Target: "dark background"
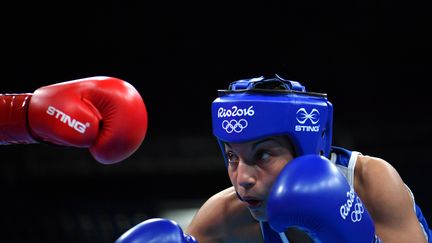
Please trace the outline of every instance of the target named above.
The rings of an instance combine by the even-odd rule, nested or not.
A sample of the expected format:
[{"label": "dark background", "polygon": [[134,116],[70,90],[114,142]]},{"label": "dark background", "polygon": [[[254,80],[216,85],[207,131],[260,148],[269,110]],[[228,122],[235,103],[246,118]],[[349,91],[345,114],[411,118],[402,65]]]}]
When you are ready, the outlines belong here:
[{"label": "dark background", "polygon": [[121,78],[133,84],[143,96],[149,115],[148,135],[139,150],[122,163],[107,166],[97,163],[85,149],[51,147],[43,144],[2,146],[0,168],[1,205],[1,234],[10,242],[113,242],[120,234],[144,219],[159,216],[164,209],[197,207],[209,196],[230,185],[216,142],[211,135],[210,106],[218,89],[226,88],[228,83],[237,79],[278,74],[286,78],[300,81],[311,91],[327,93],[334,106],[334,144],[383,158],[394,166],[411,189],[428,220],[432,221],[430,182],[430,151],[432,131],[430,117],[431,24],[430,5],[420,1],[281,1],[250,2],[246,1],[115,1],[100,2],[60,1],[56,3],[32,2],[3,3],[1,16],[2,82],[0,93],[18,93],[31,92],[41,86],[86,77],[103,75]]}]

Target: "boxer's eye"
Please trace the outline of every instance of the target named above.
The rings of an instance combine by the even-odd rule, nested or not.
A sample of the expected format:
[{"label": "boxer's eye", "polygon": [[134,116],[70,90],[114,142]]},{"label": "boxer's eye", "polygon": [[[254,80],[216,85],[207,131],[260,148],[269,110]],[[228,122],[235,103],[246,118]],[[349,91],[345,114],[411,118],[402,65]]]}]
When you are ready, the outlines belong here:
[{"label": "boxer's eye", "polygon": [[229,152],[226,152],[226,156],[229,164],[231,165],[235,165],[238,164],[239,160],[238,156],[232,152],[231,151],[227,151]]},{"label": "boxer's eye", "polygon": [[272,155],[270,151],[266,150],[258,150],[255,155],[255,158],[260,161],[265,161],[269,159]]}]

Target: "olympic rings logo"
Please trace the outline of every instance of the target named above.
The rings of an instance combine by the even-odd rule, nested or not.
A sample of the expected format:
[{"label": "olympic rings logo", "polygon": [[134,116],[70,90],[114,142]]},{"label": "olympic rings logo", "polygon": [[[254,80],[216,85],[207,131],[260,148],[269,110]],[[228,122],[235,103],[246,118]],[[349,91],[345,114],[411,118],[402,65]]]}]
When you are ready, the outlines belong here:
[{"label": "olympic rings logo", "polygon": [[312,109],[310,113],[307,112],[305,108],[301,108],[295,113],[297,114],[296,118],[299,123],[302,124],[304,124],[308,119],[314,125],[318,123],[319,121],[319,116],[320,114],[318,110],[314,108]]},{"label": "olympic rings logo", "polygon": [[248,123],[245,119],[241,119],[238,121],[234,119],[233,119],[229,121],[228,120],[224,120],[222,123],[222,128],[228,133],[233,133],[231,132],[239,133],[243,131],[248,125]]},{"label": "olympic rings logo", "polygon": [[362,217],[363,212],[364,214],[364,209],[363,205],[358,197],[356,199],[356,203],[355,203],[353,212],[351,212],[351,218],[352,222],[357,222],[361,221]]}]

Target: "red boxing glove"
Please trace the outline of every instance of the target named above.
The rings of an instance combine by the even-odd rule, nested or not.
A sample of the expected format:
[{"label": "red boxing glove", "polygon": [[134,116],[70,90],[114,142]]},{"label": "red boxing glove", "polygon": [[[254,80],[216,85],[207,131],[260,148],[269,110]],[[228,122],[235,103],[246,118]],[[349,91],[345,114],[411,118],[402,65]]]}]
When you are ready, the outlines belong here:
[{"label": "red boxing glove", "polygon": [[147,129],[147,111],[143,99],[135,88],[130,84],[117,78],[100,76],[69,81],[38,88],[33,94],[20,94],[0,95],[0,144],[13,144],[45,142],[65,146],[88,148],[93,157],[99,162],[105,164],[110,164],[122,161],[135,152],[141,144],[145,137]]}]

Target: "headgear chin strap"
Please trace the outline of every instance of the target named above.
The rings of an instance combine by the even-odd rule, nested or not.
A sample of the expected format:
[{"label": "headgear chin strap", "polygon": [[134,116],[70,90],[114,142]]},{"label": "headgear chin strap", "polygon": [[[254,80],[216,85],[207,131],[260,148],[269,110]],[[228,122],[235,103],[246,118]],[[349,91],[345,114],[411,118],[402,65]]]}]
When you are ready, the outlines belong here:
[{"label": "headgear chin strap", "polygon": [[286,80],[276,75],[275,78],[266,79],[262,77],[235,81],[230,84],[228,90],[218,90],[219,97],[212,102],[212,122],[213,132],[220,144],[226,162],[223,142],[236,143],[245,142],[276,135],[287,135],[291,140],[297,156],[308,154],[319,154],[329,157],[332,138],[332,123],[333,109],[332,105],[327,99],[327,94],[309,92],[297,81]]}]

